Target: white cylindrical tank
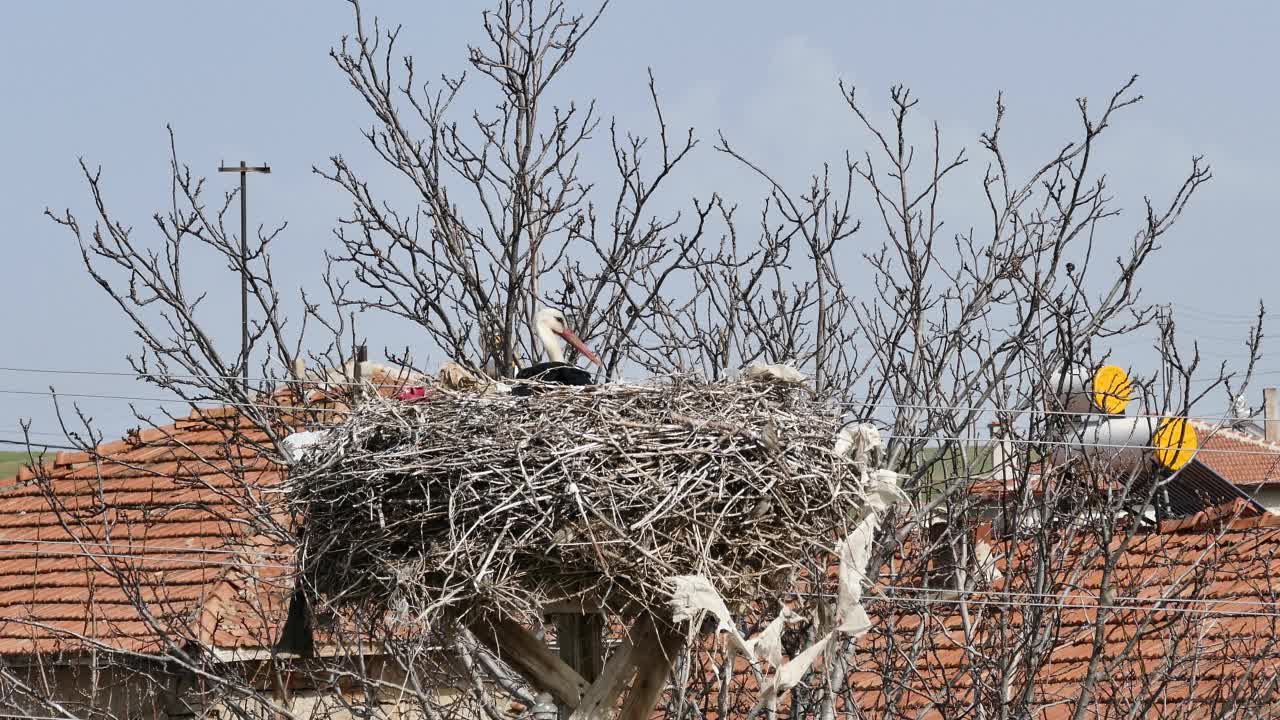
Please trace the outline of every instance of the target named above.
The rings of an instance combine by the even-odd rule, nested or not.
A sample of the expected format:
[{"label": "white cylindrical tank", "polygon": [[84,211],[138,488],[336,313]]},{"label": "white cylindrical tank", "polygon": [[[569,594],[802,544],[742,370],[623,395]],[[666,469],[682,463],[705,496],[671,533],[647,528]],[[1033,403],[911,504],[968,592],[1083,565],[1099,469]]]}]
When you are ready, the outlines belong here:
[{"label": "white cylindrical tank", "polygon": [[1151,460],[1166,470],[1176,471],[1192,459],[1198,446],[1198,439],[1194,427],[1182,417],[1144,417],[1130,418],[1120,417],[1080,423],[1070,430],[1053,454],[1055,462],[1060,463],[1074,457],[1083,457],[1106,463],[1109,469],[1126,472],[1141,468]]},{"label": "white cylindrical tank", "polygon": [[1082,368],[1069,368],[1051,375],[1046,395],[1047,410],[1051,412],[1065,412],[1075,414],[1096,413],[1114,415],[1122,414],[1132,398],[1132,384],[1124,370],[1116,365],[1105,365],[1093,370]]}]

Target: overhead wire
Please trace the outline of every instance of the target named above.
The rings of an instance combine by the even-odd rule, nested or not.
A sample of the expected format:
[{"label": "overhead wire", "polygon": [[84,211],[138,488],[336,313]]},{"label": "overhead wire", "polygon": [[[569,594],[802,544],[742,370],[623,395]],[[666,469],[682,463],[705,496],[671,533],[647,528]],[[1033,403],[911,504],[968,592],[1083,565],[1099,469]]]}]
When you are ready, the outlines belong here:
[{"label": "overhead wire", "polygon": [[[945,443],[953,443],[961,445],[983,446],[1004,442],[1020,445],[1059,447],[1067,447],[1080,450],[1097,448],[1121,450],[1154,450],[1169,449],[1164,446],[1148,444],[1096,443],[1085,440],[1075,441],[1004,438],[1000,439],[919,435],[892,435],[888,437],[904,440],[930,440]],[[1197,454],[1203,453],[1212,454],[1217,453],[1250,456],[1271,456],[1280,455],[1280,446],[1273,450],[1238,450],[1227,448],[1208,448],[1200,447],[1193,451]]]},{"label": "overhead wire", "polygon": [[[137,544],[139,548],[148,551],[175,552],[206,554],[249,555],[261,557],[289,557],[292,553],[251,549],[190,547],[167,545],[155,545],[142,542]],[[69,546],[81,548],[87,545],[95,545],[105,547],[116,543],[112,541],[88,540],[71,540],[25,539],[0,536],[0,547],[4,547],[6,543],[11,544],[31,544],[64,547]],[[121,543],[130,545],[135,543]]]},{"label": "overhead wire", "polygon": [[[1165,446],[1150,444],[1098,443],[1082,440],[1077,441],[1022,438],[987,438],[935,435],[889,434],[889,439],[928,441],[941,444],[953,444],[978,447],[987,446],[1002,442],[1016,445],[1058,447],[1077,449],[1152,450],[1169,449]],[[1242,456],[1271,456],[1280,455],[1280,446],[1274,449],[1240,450],[1228,448],[1208,448],[1200,447],[1193,451],[1197,454],[1226,454]],[[29,443],[30,447],[59,448],[72,451],[85,451],[85,447],[57,446],[35,441]],[[24,447],[29,445],[25,441],[0,439],[0,444],[5,444]],[[111,461],[111,455],[103,455],[103,459]],[[1267,441],[1250,441],[1262,443]]]},{"label": "overhead wire", "polygon": [[[1065,593],[922,587],[895,585],[873,585],[865,597],[870,600],[881,599],[927,604],[957,604],[957,596],[977,598],[963,600],[969,604],[1000,606],[1012,605],[1048,608],[1183,613],[1230,616],[1280,618],[1280,599],[1271,601],[1239,598],[1203,598],[1171,596],[1111,595],[1107,603],[1089,601],[1092,595],[1076,592]],[[261,563],[173,557],[154,557],[126,553],[81,552],[52,550],[40,554],[55,557],[83,557],[93,559],[119,559],[141,564],[161,563],[203,566],[295,570],[296,565],[281,563]],[[0,545],[0,555],[31,555],[29,551]],[[797,592],[797,595],[834,599],[838,597],[837,593]],[[62,542],[78,544],[70,541],[14,541],[23,544]],[[1270,611],[1241,609],[1250,607],[1274,609]],[[138,549],[153,550],[157,547],[145,546]],[[1230,605],[1230,610],[1213,609]],[[0,538],[0,543],[9,542],[9,538]],[[929,597],[942,594],[947,597]],[[199,549],[188,548],[191,553]],[[251,551],[240,554],[255,554]]]},{"label": "overhead wire", "polygon": [[[191,401],[180,398],[167,398],[115,395],[95,393],[62,392],[49,390],[36,391],[32,390],[0,389],[0,394],[26,396],[39,396],[90,399],[123,400],[138,402],[153,402],[165,404],[191,404]],[[249,402],[237,402],[233,400],[219,400],[223,406],[232,407],[300,411],[298,410],[321,409],[327,412],[346,413],[350,411],[327,408],[311,408],[304,404],[291,405]]]},{"label": "overhead wire", "polygon": [[[976,588],[960,589],[941,587],[927,587],[896,585],[875,585],[876,589],[882,592],[914,594],[946,594],[948,600],[958,596],[979,596],[1008,598],[1008,602],[1015,602],[1024,599],[1043,599],[1050,598],[1062,600],[1075,598],[1088,599],[1092,597],[1089,593],[1060,593],[1021,591],[1008,591]],[[1231,598],[1201,598],[1157,595],[1153,596],[1132,595],[1110,596],[1113,606],[1100,606],[1104,607],[1130,607],[1121,603],[1167,604],[1174,605],[1205,605],[1209,606],[1226,605],[1250,607],[1275,608],[1280,614],[1280,596],[1271,601]],[[1267,590],[1271,592],[1277,591],[1264,581]],[[1100,607],[1098,604],[1091,604],[1087,607]]]},{"label": "overhead wire", "polygon": [[[1119,451],[1168,449],[1167,446],[1141,443],[1105,443],[1093,442],[1086,439],[1074,440],[1058,440],[1008,437],[1004,438],[983,438],[968,436],[901,434],[887,433],[890,439],[919,441],[977,447],[1003,443],[1030,446],[1063,447],[1079,450],[1088,449],[1113,449]],[[1271,456],[1280,455],[1280,445],[1272,449],[1245,450],[1229,448],[1214,448],[1198,447],[1193,451],[1197,454],[1227,454],[1241,456]],[[60,447],[36,441],[29,442],[15,439],[0,439],[0,443],[24,447]],[[60,446],[64,450],[85,451],[83,447]],[[1242,441],[1264,444],[1268,441],[1249,438]],[[1217,437],[1217,430],[1213,430],[1206,438]],[[1144,416],[1121,416],[1125,418],[1139,419]],[[1165,416],[1151,416],[1147,419],[1160,419]],[[104,459],[111,460],[111,455],[103,455]],[[1181,418],[1195,421],[1201,418]],[[142,446],[156,446],[143,443]]]},{"label": "overhead wire", "polygon": [[[27,545],[67,547],[72,546],[79,549],[40,551],[41,555],[75,557],[118,559],[144,563],[163,563],[224,567],[246,567],[289,570],[294,566],[281,563],[253,563],[184,558],[163,558],[143,556],[122,552],[84,551],[83,547],[95,545],[104,546],[110,543],[96,540],[55,540],[0,537],[0,542],[11,545],[0,545],[0,555],[31,555],[30,551],[13,546]],[[1066,607],[1078,609],[1135,609],[1127,605],[1109,605],[1062,602],[1064,595],[1054,593],[1036,593],[1001,591],[969,591],[969,594],[1010,598],[1004,602],[985,600],[969,601],[975,604],[1006,605],[1016,600],[1018,604],[1045,607]],[[137,549],[144,552],[156,551],[205,555],[223,554],[264,558],[273,557],[287,557],[288,553],[246,549],[197,548],[163,545],[141,545]],[[1112,597],[1113,601],[1132,601],[1150,604],[1170,603],[1242,606],[1252,604],[1271,606],[1275,604],[1233,599],[1158,597]],[[882,589],[902,593],[929,593],[929,589],[900,586],[883,586]],[[1232,611],[1223,614],[1280,617],[1280,613],[1247,613]],[[1024,602],[1027,598],[1053,598],[1055,602],[1031,603]],[[929,598],[904,598],[916,602],[931,602]],[[949,599],[938,599],[937,602],[955,602]]]},{"label": "overhead wire", "polygon": [[[1112,597],[1112,604],[1061,602],[1065,598],[1059,594],[969,590],[960,594],[1009,598],[1002,602],[981,599],[965,601],[974,604],[1004,605],[1016,602],[1020,605],[1050,608],[1166,612],[1196,612],[1195,608],[1167,607],[1138,607],[1116,603],[1133,600],[1148,604],[1195,604],[1269,607],[1277,604],[1233,599]],[[973,412],[1024,413],[1092,416],[1096,413],[1072,413],[1031,409],[916,405],[896,403],[862,403],[851,401],[845,407],[914,409]],[[0,367],[0,371],[95,376],[133,377],[139,379],[158,377],[186,380],[222,379],[240,381],[242,376],[183,375],[97,371],[61,371],[27,368]],[[4,389],[0,393],[12,395],[34,395],[172,403],[187,402],[180,399],[97,394],[10,390]],[[288,554],[240,550],[147,545],[143,549],[214,555],[219,554],[282,557]],[[955,604],[955,600],[948,598],[912,598],[907,595],[941,591],[951,593],[955,591],[904,586],[882,586],[882,590],[903,596],[890,595],[890,599],[908,599],[914,602]],[[145,562],[170,562],[216,566],[290,569],[291,565],[150,557]],[[249,378],[253,380],[305,385],[398,387],[403,384],[383,384],[334,380],[301,380],[285,378]],[[60,552],[55,550],[43,554],[62,556],[78,556],[140,560],[139,556],[129,554],[89,552]],[[931,440],[991,444],[991,439],[933,436],[896,435],[900,439]],[[76,541],[22,540],[0,537],[0,543],[10,543],[83,546]],[[299,406],[252,403],[223,403],[234,406],[297,411]],[[1159,449],[1154,445],[1098,444],[1090,442],[1089,447],[1128,449]],[[1235,616],[1280,617],[1280,612],[1227,611],[1220,614]],[[1010,439],[1005,441],[1017,443],[1079,447],[1080,443]],[[1280,454],[1279,449],[1273,451],[1246,451],[1222,450],[1233,454],[1268,455]],[[0,546],[0,554],[27,554],[12,548]],[[1214,416],[1188,417],[1192,420],[1212,420],[1235,419]],[[1140,418],[1159,418],[1161,414],[1125,416]],[[1255,375],[1280,374],[1276,371],[1255,371]],[[1037,602],[1028,598],[1052,598],[1053,602]],[[1200,453],[1216,452],[1212,449],[1199,448]],[[0,440],[3,444],[20,444],[9,440]]]},{"label": "overhead wire", "polygon": [[[41,557],[82,557],[92,559],[108,559],[125,560],[139,564],[164,564],[193,565],[203,567],[234,567],[268,569],[292,569],[293,566],[274,563],[257,563],[225,560],[191,559],[176,557],[154,557],[143,554],[79,552],[51,550],[39,552]],[[0,556],[20,556],[31,555],[31,552],[0,545]]]},{"label": "overhead wire", "polygon": [[[1105,610],[1116,612],[1164,613],[1194,615],[1198,617],[1212,616],[1225,617],[1252,617],[1280,619],[1280,610],[1271,611],[1225,610],[1157,606],[1160,601],[1144,604],[1121,605],[1114,603],[1061,602],[1064,596],[1045,594],[1046,598],[1059,598],[1057,602],[1048,600],[1012,599],[999,601],[986,599],[969,599],[962,602],[969,605],[1005,607],[1009,606],[1072,610]],[[891,593],[879,594],[873,593],[863,596],[868,600],[883,599],[904,601],[929,605],[941,604],[956,605],[958,600],[944,597],[902,597]],[[1229,599],[1210,599],[1223,605],[1237,603]],[[821,597],[836,598],[836,594],[822,592]],[[935,589],[934,592],[948,592],[943,589]]]},{"label": "overhead wire", "polygon": [[[123,552],[132,547],[122,547],[109,552],[76,550],[66,551],[54,550],[40,553],[44,555],[68,557],[111,558],[204,565],[291,569],[294,565],[279,563],[250,563],[194,559],[150,557]],[[1069,596],[1062,593],[973,589],[928,588],[896,585],[877,585],[878,590],[906,593],[929,593],[944,592],[953,597],[958,594],[1009,598],[1014,601],[1029,598],[1052,598],[1060,600]],[[156,551],[202,555],[227,555],[261,557],[289,557],[292,553],[245,548],[241,549],[190,547],[137,543],[136,549],[147,553]],[[1112,596],[1113,602],[1128,602],[1184,604],[1278,606],[1280,599],[1271,602],[1226,598],[1193,598],[1173,596]],[[40,545],[82,548],[87,545],[107,546],[113,543],[96,540],[68,540],[26,539],[0,536],[0,553],[15,554],[32,554],[14,545]],[[827,597],[836,597],[832,594],[818,594]]]},{"label": "overhead wire", "polygon": [[[242,381],[243,376],[159,373],[145,373],[118,371],[77,370],[0,366],[0,372],[71,375],[125,377],[143,380],[158,378],[174,380],[204,380],[208,379]],[[855,399],[841,402],[847,406],[884,407],[900,408],[1015,413],[1030,413],[1035,412],[1053,415],[1092,415],[1087,412],[1072,413],[1064,411],[1040,410],[1024,408],[988,408],[900,403],[882,403],[870,404]],[[284,384],[348,387],[398,388],[406,386],[410,376],[406,375],[402,380],[392,383],[375,383],[370,380],[354,381],[331,379],[298,379],[279,377],[248,377],[252,381],[260,381]],[[21,390],[7,389],[0,390],[0,394],[15,394],[36,396],[47,395],[56,395],[89,399],[113,399],[167,403],[179,403],[190,402],[181,398],[166,398],[80,393],[64,393],[47,390]],[[261,403],[239,403],[223,401],[224,404],[269,409],[281,409],[288,407]],[[1253,375],[1271,375],[1280,374],[1280,370],[1255,370]],[[1218,416],[1200,416],[1195,419],[1218,420],[1225,418]],[[1210,378],[1199,382],[1214,382]]]},{"label": "overhead wire", "polygon": [[67,450],[71,451],[80,450],[81,448],[68,445],[62,445],[39,442],[33,442],[26,440],[0,439],[0,445],[4,445],[20,447],[40,447],[50,449]]},{"label": "overhead wire", "polygon": [[43,431],[31,430],[26,430],[23,434],[38,436],[52,436],[62,438],[66,438],[66,433],[64,432]]},{"label": "overhead wire", "polygon": [[[975,406],[877,401],[870,402],[855,399],[823,403],[815,403],[815,407],[841,407],[845,408],[947,411],[986,414],[996,413],[1015,415],[1031,415],[1061,417],[1109,417],[1097,412],[1054,410],[1031,407],[1012,408],[993,406]],[[51,390],[23,390],[11,389],[0,389],[0,394],[155,402],[173,404],[192,404],[188,399],[149,397],[93,393],[62,392]],[[252,402],[239,402],[232,400],[218,400],[226,407],[240,407],[289,411],[312,410],[342,414],[351,414],[352,410],[324,407],[312,407],[305,403],[291,404]],[[1215,421],[1240,419],[1230,415],[1196,415],[1192,416],[1177,416],[1188,420]],[[1135,413],[1122,416],[1129,418],[1166,418],[1169,413]],[[388,387],[403,387],[402,384]]]},{"label": "overhead wire", "polygon": [[[241,381],[242,376],[232,376],[80,370],[49,369],[0,366],[0,372],[123,377],[138,379],[159,378],[183,380],[215,379]],[[854,399],[838,403],[847,406],[888,407],[896,408],[1017,413],[1038,413],[1052,415],[1092,415],[1097,413],[1042,410],[1031,408],[996,408],[900,403],[868,403]],[[251,381],[275,382],[284,385],[308,385],[346,387],[405,388],[407,380],[393,383],[377,383],[370,380],[356,381],[321,379],[296,379],[269,377],[249,377]],[[171,403],[189,402],[180,398],[169,398],[61,392],[46,390],[32,390],[0,389],[0,394],[41,395],[55,395],[93,399],[114,399]],[[249,407],[276,408],[289,407],[258,403],[239,403],[223,400],[224,404]],[[1253,375],[1267,375],[1280,374],[1280,370],[1254,371]],[[1213,420],[1225,419],[1219,416],[1200,416],[1196,419]],[[1207,378],[1201,382],[1213,382]]]},{"label": "overhead wire", "polygon": [[[1258,318],[1258,313],[1243,313],[1208,310],[1201,307],[1193,306],[1182,303],[1171,302],[1162,304],[1168,307],[1176,308],[1178,312],[1194,316],[1197,315],[1212,319],[1236,319],[1243,321],[1256,322]],[[1262,314],[1263,319],[1276,319],[1280,316],[1275,313],[1267,312]]]},{"label": "overhead wire", "polygon": [[[153,378],[184,381],[217,380],[234,381],[237,385],[245,380],[256,382],[270,382],[285,385],[317,385],[347,387],[400,387],[405,383],[375,383],[369,380],[356,381],[352,380],[320,378],[309,379],[305,378],[258,376],[200,374],[146,373],[121,371],[75,370],[0,366],[0,372],[35,374],[69,375],[132,378],[144,381]],[[406,381],[416,372],[404,368]]]}]

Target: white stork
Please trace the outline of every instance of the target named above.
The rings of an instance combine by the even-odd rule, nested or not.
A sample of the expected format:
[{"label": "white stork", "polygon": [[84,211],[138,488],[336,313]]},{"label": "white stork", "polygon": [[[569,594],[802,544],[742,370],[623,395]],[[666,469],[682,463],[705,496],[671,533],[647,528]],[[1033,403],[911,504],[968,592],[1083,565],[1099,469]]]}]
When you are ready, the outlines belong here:
[{"label": "white stork", "polygon": [[[515,378],[519,380],[533,380],[555,384],[580,386],[594,384],[591,373],[565,362],[562,340],[570,344],[591,362],[603,368],[601,360],[568,328],[563,312],[552,308],[543,308],[533,315],[532,328],[548,360],[519,371]],[[513,395],[530,395],[533,389],[526,385],[515,388]]]}]

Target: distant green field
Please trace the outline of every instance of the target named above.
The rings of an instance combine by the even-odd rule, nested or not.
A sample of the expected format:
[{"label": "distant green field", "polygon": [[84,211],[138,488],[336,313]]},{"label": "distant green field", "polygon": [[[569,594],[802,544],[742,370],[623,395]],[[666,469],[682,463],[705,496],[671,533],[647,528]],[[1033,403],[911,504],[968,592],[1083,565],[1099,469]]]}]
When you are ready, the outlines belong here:
[{"label": "distant green field", "polygon": [[0,451],[0,478],[7,478],[17,473],[20,467],[28,462],[28,456],[26,452],[16,452]]}]

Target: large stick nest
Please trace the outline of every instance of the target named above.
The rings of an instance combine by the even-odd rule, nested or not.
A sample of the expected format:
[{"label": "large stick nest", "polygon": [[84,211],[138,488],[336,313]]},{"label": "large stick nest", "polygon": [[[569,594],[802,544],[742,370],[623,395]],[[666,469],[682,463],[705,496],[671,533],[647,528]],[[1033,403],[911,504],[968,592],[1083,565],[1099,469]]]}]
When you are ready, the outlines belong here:
[{"label": "large stick nest", "polygon": [[547,389],[529,398],[443,392],[415,404],[375,398],[361,405],[291,470],[290,501],[304,521],[299,565],[304,581],[333,607],[363,605],[426,619],[442,609],[454,614],[491,610],[529,621],[550,603],[577,600],[625,615],[656,608],[668,599],[668,577],[690,574],[706,575],[732,607],[786,594],[804,568],[822,560],[859,519],[861,467],[831,450],[839,419],[805,401],[799,388],[759,381],[702,382],[680,379],[659,384]]}]

